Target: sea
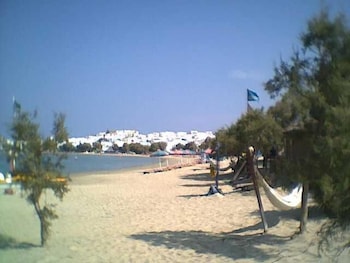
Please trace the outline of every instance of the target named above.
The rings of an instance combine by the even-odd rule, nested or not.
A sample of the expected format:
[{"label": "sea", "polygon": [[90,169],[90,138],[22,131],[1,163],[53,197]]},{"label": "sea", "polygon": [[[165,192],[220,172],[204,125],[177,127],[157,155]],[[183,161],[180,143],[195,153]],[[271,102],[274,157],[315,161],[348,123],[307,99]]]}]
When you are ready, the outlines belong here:
[{"label": "sea", "polygon": [[[133,169],[147,167],[156,167],[165,162],[162,159],[153,157],[137,156],[110,155],[100,154],[77,154],[71,153],[67,155],[67,159],[63,161],[64,167],[63,173],[71,175],[78,174],[89,174],[97,172],[111,172],[129,169]],[[9,169],[9,165],[4,154],[0,152],[0,172],[4,174],[8,173]]]}]

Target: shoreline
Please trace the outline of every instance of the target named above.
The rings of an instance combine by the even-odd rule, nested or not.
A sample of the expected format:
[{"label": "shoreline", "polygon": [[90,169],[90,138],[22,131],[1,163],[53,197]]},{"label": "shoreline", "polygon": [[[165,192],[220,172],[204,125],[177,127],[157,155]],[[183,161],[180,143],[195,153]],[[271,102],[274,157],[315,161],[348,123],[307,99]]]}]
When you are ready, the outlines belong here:
[{"label": "shoreline", "polygon": [[[149,170],[149,171],[153,169],[164,168],[164,170],[171,170],[175,168],[175,166],[184,166],[193,165],[199,162],[200,160],[198,156],[164,156],[160,157],[140,156],[142,158],[150,158],[156,162],[150,164],[131,166],[133,167],[122,168],[110,170],[102,170],[82,172],[75,172],[67,174],[68,177],[85,176],[89,175],[102,174],[112,174],[124,172],[128,172],[139,171],[142,173],[145,171]],[[140,157],[138,156],[132,155],[128,156],[124,155],[117,155],[111,154],[113,155],[107,155],[105,156],[127,157]],[[93,155],[100,156],[99,154],[91,154]],[[81,155],[85,156],[85,152]],[[90,153],[86,154],[90,156]]]},{"label": "shoreline", "polygon": [[181,155],[175,154],[171,154],[164,156],[157,156],[153,157],[149,156],[152,154],[136,154],[118,153],[104,153],[86,152],[65,152],[65,154],[70,155],[90,155],[103,156],[107,156],[132,157],[141,157],[145,158],[149,157],[154,158],[159,158],[166,157],[164,158],[170,157],[168,158],[189,157],[196,157],[200,156],[200,154],[192,155],[185,155],[187,154]]},{"label": "shoreline", "polygon": [[[132,167],[113,171],[94,172],[76,173],[69,177],[71,181],[70,184],[80,184],[91,183],[92,180],[96,184],[102,180],[106,180],[106,178],[111,179],[115,178],[119,176],[128,176],[126,175],[135,176],[133,175],[140,176],[149,176],[153,174],[160,173],[162,174],[168,172],[175,172],[175,170],[182,170],[182,169],[194,167],[198,165],[198,163],[194,163],[190,164],[184,165],[180,167],[175,167],[174,165],[170,166],[163,166],[164,169],[159,169],[158,165],[149,165],[136,167]],[[209,166],[206,164],[202,164],[201,169],[209,172]]]},{"label": "shoreline", "polygon": [[141,154],[132,154],[114,153],[104,153],[86,152],[67,152],[64,154],[71,155],[88,155],[105,156],[115,156],[135,157],[149,157],[149,155]]}]

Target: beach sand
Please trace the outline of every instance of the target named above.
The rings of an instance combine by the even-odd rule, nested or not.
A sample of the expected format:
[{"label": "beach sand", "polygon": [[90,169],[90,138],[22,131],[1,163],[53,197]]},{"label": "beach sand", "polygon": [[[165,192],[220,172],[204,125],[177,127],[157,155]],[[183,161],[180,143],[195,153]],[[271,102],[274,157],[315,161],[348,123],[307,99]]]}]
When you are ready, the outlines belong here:
[{"label": "beach sand", "polygon": [[[292,237],[299,227],[299,210],[287,211],[279,211],[274,208],[262,192],[262,199],[269,227],[268,233],[263,234],[255,191],[244,192],[236,191],[227,183],[231,174],[220,176],[220,187],[225,195],[205,196],[214,181],[210,176],[207,163],[159,173],[143,174],[141,170],[122,172],[118,173],[75,176],[70,184],[70,191],[61,202],[55,200],[48,191],[43,200],[49,203],[54,201],[59,218],[53,221],[51,235],[46,247],[40,247],[39,222],[32,207],[21,197],[18,190],[15,195],[0,195],[0,262],[159,262],[331,262],[332,258],[317,253],[318,237],[316,232],[325,219],[316,209],[310,209],[310,217],[306,234]],[[335,262],[348,262],[349,252],[345,250]]]}]

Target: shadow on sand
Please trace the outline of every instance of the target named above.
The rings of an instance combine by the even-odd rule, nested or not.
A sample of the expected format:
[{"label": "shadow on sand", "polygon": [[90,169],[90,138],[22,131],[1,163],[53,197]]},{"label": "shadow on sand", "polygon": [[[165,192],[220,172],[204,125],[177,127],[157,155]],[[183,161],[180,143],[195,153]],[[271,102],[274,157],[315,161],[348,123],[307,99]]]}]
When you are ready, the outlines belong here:
[{"label": "shadow on sand", "polygon": [[[181,176],[180,178],[184,180],[192,180],[202,182],[208,181],[206,182],[211,182],[215,181],[215,178],[211,177],[209,171],[206,171],[208,172],[197,174]],[[232,179],[233,175],[233,172],[229,172],[228,174],[227,172],[219,175],[218,180],[219,181],[223,181]]]},{"label": "shadow on sand", "polygon": [[180,177],[181,179],[186,180],[191,180],[191,181],[193,180],[201,182],[206,182],[204,181],[210,182],[208,181],[213,181],[213,180],[210,176],[209,172],[204,172],[206,173],[195,174],[185,175]]},{"label": "shadow on sand", "polygon": [[[279,249],[273,249],[277,243],[279,246],[284,244],[291,240],[294,236],[281,236],[273,234],[269,232],[263,234],[263,227],[261,222],[256,224],[234,230],[228,233],[215,233],[199,231],[174,231],[148,232],[129,236],[137,240],[141,240],[155,246],[163,246],[169,249],[180,249],[185,250],[190,249],[200,254],[213,254],[233,259],[233,260],[244,259],[252,259],[256,261],[266,261],[278,257],[280,252]],[[289,219],[298,220],[300,215],[300,209],[285,211],[266,211],[265,215],[270,228],[277,226],[280,220]],[[310,207],[309,220],[316,219],[323,216],[318,207]],[[266,246],[270,246],[272,249],[266,249]],[[258,210],[251,213],[258,214]]]},{"label": "shadow on sand", "polygon": [[[267,245],[282,244],[290,240],[290,237],[283,237],[267,233],[263,234],[262,223],[257,224],[238,229],[228,233],[214,233],[199,231],[174,231],[150,232],[132,235],[131,238],[144,241],[153,245],[154,246],[164,246],[170,249],[189,249],[193,250],[197,253],[204,254],[212,254],[229,258],[236,260],[241,259],[252,259],[260,261],[265,261],[275,257],[277,252],[268,253],[259,246],[262,245]],[[277,225],[283,216],[290,217],[290,216],[294,217],[294,213],[286,213],[281,215],[276,211],[267,211],[266,216],[270,227]],[[251,232],[256,230],[261,230],[261,232],[257,234],[251,234]]]},{"label": "shadow on sand", "polygon": [[200,231],[165,231],[161,232],[151,232],[132,235],[131,238],[144,241],[154,246],[164,246],[170,249],[179,249],[186,250],[190,249],[200,254],[211,254],[234,259],[234,260],[251,258],[260,261],[264,261],[276,256],[276,254],[266,253],[262,248],[258,247],[263,244],[268,244],[272,245],[277,243],[280,244],[289,240],[289,238],[268,234],[240,235],[232,232],[230,233],[211,233]]},{"label": "shadow on sand", "polygon": [[19,242],[15,239],[11,237],[0,234],[0,249],[28,249],[41,246],[37,245],[31,243],[23,242]]},{"label": "shadow on sand", "polygon": [[[215,185],[215,178],[211,177],[208,171],[207,173],[203,173],[183,176],[179,177],[183,180],[191,180],[192,182],[188,184],[187,183],[181,184],[181,186],[186,187],[203,188],[203,194],[198,194],[180,195],[177,197],[190,198],[199,197],[203,197],[208,196],[207,192],[208,193],[210,186]],[[232,179],[232,173],[227,173],[220,175],[218,179],[219,188],[220,190],[220,186],[229,184],[230,179]],[[228,192],[224,192],[225,195],[234,193],[241,190],[237,190],[233,189],[232,191]]]},{"label": "shadow on sand", "polygon": [[[255,261],[266,261],[280,257],[280,251],[276,246],[284,245],[291,240],[294,236],[282,236],[274,234],[272,232],[263,233],[263,226],[261,221],[259,223],[234,230],[227,233],[216,233],[200,231],[172,231],[148,232],[131,235],[130,238],[143,241],[155,246],[161,246],[170,249],[192,250],[199,254],[207,254],[225,257],[235,260],[244,259],[251,259]],[[273,210],[264,212],[269,228],[277,226],[281,220],[286,219],[299,220],[300,216],[300,208],[286,211],[279,211]],[[208,187],[214,184],[214,178],[211,178],[208,172],[192,175],[182,176],[181,179],[186,180],[192,180],[191,184],[183,184],[184,187]],[[318,207],[309,207],[309,220],[316,219],[323,216]],[[232,178],[232,172],[224,175],[219,176],[219,185]],[[183,195],[178,197],[190,198],[193,197],[207,196],[207,194],[199,195]],[[248,192],[242,192],[240,194],[250,196],[256,194],[253,190]],[[255,210],[252,215],[259,216],[259,210]],[[266,246],[271,246],[267,250]],[[230,194],[236,191],[224,194]],[[192,183],[194,181],[199,183]]]}]

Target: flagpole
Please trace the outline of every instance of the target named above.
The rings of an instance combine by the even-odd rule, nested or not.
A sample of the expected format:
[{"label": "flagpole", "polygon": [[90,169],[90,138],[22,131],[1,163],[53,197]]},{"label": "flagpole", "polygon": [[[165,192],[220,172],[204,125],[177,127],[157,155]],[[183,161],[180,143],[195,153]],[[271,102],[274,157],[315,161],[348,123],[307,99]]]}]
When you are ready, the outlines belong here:
[{"label": "flagpole", "polygon": [[248,114],[249,110],[249,91],[247,88],[247,99],[246,97],[247,101],[247,111],[246,111]]},{"label": "flagpole", "polygon": [[247,89],[247,99],[246,97],[247,101],[247,113],[248,113],[250,108],[249,103],[249,89]]},{"label": "flagpole", "polygon": [[[257,180],[255,176],[254,157],[255,151],[253,147],[251,145],[246,152],[247,159],[248,173],[253,182],[255,192],[257,199],[259,210],[263,225],[264,233],[266,233],[268,229],[268,225],[265,217],[264,210],[261,198],[259,187]],[[249,101],[259,101],[259,97],[258,94],[251,90],[247,89],[247,113],[249,112],[250,108]]]}]

